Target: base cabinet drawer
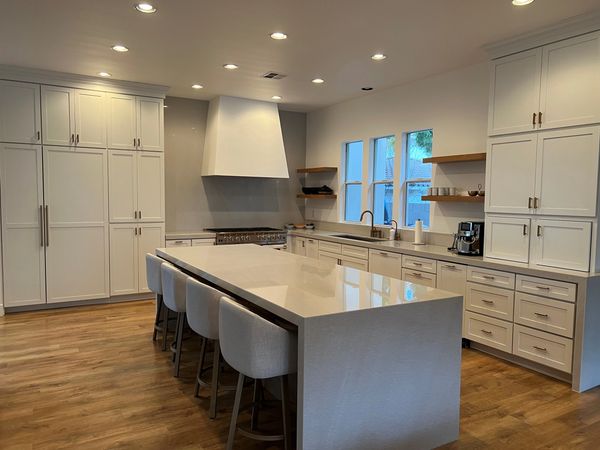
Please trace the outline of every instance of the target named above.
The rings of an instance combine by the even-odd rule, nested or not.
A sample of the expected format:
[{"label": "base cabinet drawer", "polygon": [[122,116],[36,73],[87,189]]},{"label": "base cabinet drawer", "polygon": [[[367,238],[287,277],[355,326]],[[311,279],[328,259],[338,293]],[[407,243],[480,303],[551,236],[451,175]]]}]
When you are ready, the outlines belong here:
[{"label": "base cabinet drawer", "polygon": [[516,290],[530,294],[539,295],[565,301],[572,302],[576,302],[576,292],[577,288],[577,284],[521,275],[517,275],[516,280]]},{"label": "base cabinet drawer", "polygon": [[391,253],[393,252],[380,251],[371,249],[369,252],[369,271],[378,274],[398,279],[402,278],[401,258],[401,254]]},{"label": "base cabinet drawer", "polygon": [[517,292],[515,298],[515,304],[514,321],[522,325],[572,338],[574,329],[575,304],[558,301],[523,293]]},{"label": "base cabinet drawer", "polygon": [[342,245],[342,255],[366,260],[369,256],[369,252],[368,248],[361,247],[348,245]]},{"label": "base cabinet drawer", "polygon": [[192,239],[191,244],[193,246],[214,246],[215,244],[215,240],[213,239],[207,239],[199,238],[197,239]]},{"label": "base cabinet drawer", "polygon": [[409,269],[414,269],[420,271],[436,274],[437,261],[435,260],[408,255],[402,255],[402,267]]},{"label": "base cabinet drawer", "polygon": [[465,309],[496,318],[509,321],[513,321],[514,301],[514,291],[490,286],[481,285],[476,283],[468,282],[465,299]]},{"label": "base cabinet drawer", "polygon": [[323,251],[328,252],[340,254],[342,253],[342,244],[330,242],[322,240],[318,240],[318,248],[319,252]]},{"label": "base cabinet drawer", "polygon": [[463,325],[463,336],[468,339],[506,352],[511,353],[513,344],[513,324],[500,320],[474,313],[465,310]]},{"label": "base cabinet drawer", "polygon": [[515,325],[514,329],[513,348],[513,353],[518,356],[556,369],[567,373],[571,373],[573,346],[573,340],[561,337],[519,325]]},{"label": "base cabinet drawer", "polygon": [[499,271],[475,267],[469,266],[467,270],[467,281],[475,282],[492,286],[508,289],[514,289],[515,285],[515,274]]},{"label": "base cabinet drawer", "polygon": [[437,264],[437,281],[436,288],[459,294],[460,295],[465,296],[466,292],[466,266],[463,265],[438,261]]},{"label": "base cabinet drawer", "polygon": [[170,240],[166,240],[166,247],[187,247],[192,245],[192,243],[191,239],[179,239],[175,240],[169,239]]},{"label": "base cabinet drawer", "polygon": [[436,287],[436,275],[428,273],[415,270],[407,269],[402,269],[402,280],[416,284],[422,285],[434,288]]}]

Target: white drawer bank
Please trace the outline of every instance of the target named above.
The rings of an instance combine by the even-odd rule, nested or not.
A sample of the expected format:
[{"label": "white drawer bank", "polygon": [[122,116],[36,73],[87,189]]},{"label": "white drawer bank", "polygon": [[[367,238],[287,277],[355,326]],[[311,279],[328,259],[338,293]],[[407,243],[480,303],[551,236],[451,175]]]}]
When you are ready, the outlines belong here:
[{"label": "white drawer bank", "polygon": [[318,242],[320,259],[343,256],[342,247],[363,248],[361,255],[368,249],[368,260],[356,259],[361,263],[353,267],[415,283],[459,293],[464,297],[463,336],[470,341],[472,347],[571,383],[574,390],[581,392],[600,385],[600,302],[594,300],[600,297],[600,274],[579,273],[571,271],[557,271],[541,270],[498,261],[458,256],[447,252],[441,247],[428,246],[418,247],[402,242],[356,243],[347,239],[333,237],[327,232],[290,232],[292,242],[295,237],[311,238]]}]

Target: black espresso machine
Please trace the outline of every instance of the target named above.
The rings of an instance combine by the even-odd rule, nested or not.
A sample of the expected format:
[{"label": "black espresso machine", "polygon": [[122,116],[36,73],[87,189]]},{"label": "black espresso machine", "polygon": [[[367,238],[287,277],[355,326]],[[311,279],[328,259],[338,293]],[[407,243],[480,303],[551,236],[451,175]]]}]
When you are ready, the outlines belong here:
[{"label": "black espresso machine", "polygon": [[467,222],[460,222],[458,225],[458,231],[454,236],[453,246],[448,249],[454,251],[458,254],[472,256],[483,256],[484,238],[484,222],[475,222],[469,221]]}]

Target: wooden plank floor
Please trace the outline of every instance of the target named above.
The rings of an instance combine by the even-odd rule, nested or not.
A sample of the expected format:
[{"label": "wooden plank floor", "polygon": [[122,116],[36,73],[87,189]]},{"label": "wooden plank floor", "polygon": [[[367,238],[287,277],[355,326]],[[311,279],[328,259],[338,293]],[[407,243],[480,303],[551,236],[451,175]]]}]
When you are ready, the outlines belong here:
[{"label": "wooden plank floor", "polygon": [[[207,415],[208,398],[193,399],[193,384],[197,354],[190,341],[180,379],[172,378],[170,360],[150,338],[154,309],[153,301],[139,302],[7,315],[0,319],[0,449],[111,448],[166,449],[171,448],[220,449],[224,447],[229,419],[230,395],[222,399],[220,416],[212,422]],[[451,449],[600,448],[600,389],[577,395],[565,384],[472,350],[464,350],[460,440],[445,447]],[[236,448],[261,449],[278,447],[240,438]]]}]

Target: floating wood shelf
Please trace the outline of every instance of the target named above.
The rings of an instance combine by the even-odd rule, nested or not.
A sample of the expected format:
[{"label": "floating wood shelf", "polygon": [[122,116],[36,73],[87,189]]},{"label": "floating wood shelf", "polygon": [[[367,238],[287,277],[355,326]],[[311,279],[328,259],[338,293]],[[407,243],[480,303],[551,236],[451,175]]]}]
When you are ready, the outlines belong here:
[{"label": "floating wood shelf", "polygon": [[423,159],[423,163],[433,163],[437,164],[448,163],[469,162],[476,161],[486,161],[486,153],[471,153],[469,154],[464,154],[444,156],[425,158]]},{"label": "floating wood shelf", "polygon": [[336,199],[338,195],[334,194],[297,194],[297,198],[310,199]]},{"label": "floating wood shelf", "polygon": [[448,195],[442,196],[436,195],[438,196],[423,196],[420,198],[424,201],[449,202],[458,202],[479,203],[483,203],[485,197],[479,196],[456,195],[452,196]]},{"label": "floating wood shelf", "polygon": [[301,168],[297,169],[297,173],[318,173],[333,172],[337,172],[337,167],[315,167],[311,168]]}]

